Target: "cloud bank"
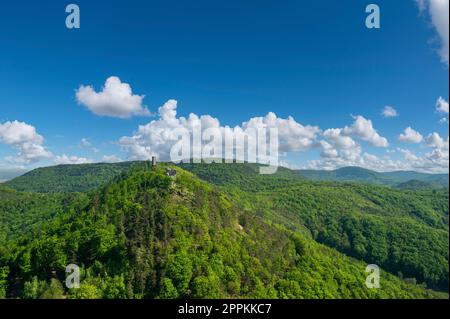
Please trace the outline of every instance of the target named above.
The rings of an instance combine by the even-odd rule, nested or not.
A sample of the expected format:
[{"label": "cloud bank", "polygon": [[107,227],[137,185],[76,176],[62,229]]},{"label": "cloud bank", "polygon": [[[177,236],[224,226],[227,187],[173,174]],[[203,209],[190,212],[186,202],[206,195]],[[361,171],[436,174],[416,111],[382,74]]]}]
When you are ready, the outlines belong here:
[{"label": "cloud bank", "polygon": [[198,115],[191,113],[187,118],[183,117],[177,117],[177,100],[170,100],[158,109],[159,118],[145,125],[141,125],[133,135],[120,138],[119,143],[120,147],[128,154],[128,159],[148,159],[152,156],[156,156],[162,160],[169,160],[170,150],[179,138],[178,132],[184,129],[191,132],[196,125],[201,127],[202,134],[210,128],[218,128],[226,140],[227,136],[231,138],[243,135],[247,129],[269,128],[277,128],[279,139],[279,149],[283,152],[307,150],[315,146],[315,139],[320,130],[317,126],[304,126],[297,122],[291,116],[286,119],[280,118],[274,113],[270,111],[265,117],[254,117],[236,127],[222,126],[219,120],[209,115]]},{"label": "cloud bank", "polygon": [[22,164],[28,164],[36,162],[42,159],[51,157],[52,155],[43,145],[44,139],[36,130],[33,126],[23,122],[15,121],[8,121],[0,125],[0,142],[8,145],[19,151],[15,157],[8,157],[6,161]]}]

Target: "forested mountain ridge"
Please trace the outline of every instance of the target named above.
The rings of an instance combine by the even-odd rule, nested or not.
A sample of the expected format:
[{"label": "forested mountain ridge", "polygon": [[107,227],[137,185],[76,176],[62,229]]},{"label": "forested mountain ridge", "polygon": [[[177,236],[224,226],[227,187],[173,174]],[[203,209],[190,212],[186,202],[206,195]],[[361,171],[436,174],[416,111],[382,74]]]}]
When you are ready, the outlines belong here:
[{"label": "forested mountain ridge", "polygon": [[[314,170],[292,170],[280,166],[275,174],[262,176],[258,172],[260,164],[242,163],[234,163],[231,172],[228,164],[213,163],[208,165],[214,166],[214,172],[208,169],[209,181],[227,183],[227,177],[231,174],[234,181],[239,174],[243,180],[241,184],[251,176],[251,184],[258,178],[256,188],[272,187],[274,181],[279,185],[287,185],[290,181],[303,180],[353,182],[382,185],[410,189],[421,189],[448,188],[449,180],[448,174],[428,174],[409,171],[401,171],[381,173],[357,167],[345,167],[334,171]],[[69,165],[62,165],[38,168],[6,182],[2,185],[21,191],[26,191],[46,193],[53,192],[77,192],[93,190],[103,185],[130,168],[140,163],[138,162],[122,162],[120,163],[104,163]],[[180,167],[184,167],[190,170],[195,170],[200,175],[205,166],[201,164],[181,164]]]},{"label": "forested mountain ridge", "polygon": [[392,186],[414,180],[419,181],[431,188],[436,187],[448,188],[449,182],[449,174],[430,174],[411,171],[376,172],[359,167],[344,167],[338,169],[329,171],[321,170],[295,170],[300,175],[309,179],[321,181],[348,181]]},{"label": "forested mountain ridge", "polygon": [[[403,190],[382,186],[345,182],[324,182],[304,180],[292,180],[287,185],[275,176],[271,177],[272,181],[262,188],[258,186],[258,180],[262,177],[256,173],[244,174],[238,164],[181,164],[182,167],[193,172],[203,179],[221,186],[226,192],[230,192],[244,200],[248,206],[262,214],[268,219],[273,219],[296,231],[308,230],[317,241],[368,263],[375,263],[402,277],[412,278],[443,290],[448,290],[448,231],[449,227],[448,190],[444,189],[420,190]],[[227,174],[220,174],[221,171],[228,171]]]},{"label": "forested mountain ridge", "polygon": [[[367,264],[356,260],[314,241],[310,234],[293,229],[267,218],[242,196],[233,195],[233,190],[228,193],[179,168],[174,179],[164,174],[169,166],[162,164],[153,169],[145,164],[123,173],[105,186],[89,194],[88,201],[82,194],[51,221],[43,224],[0,246],[0,288],[7,297],[40,298],[234,298],[425,298],[447,297],[413,283],[402,280],[386,272],[382,271],[382,285],[380,289],[368,289],[364,283],[367,274],[365,270]],[[65,290],[61,284],[64,278],[64,268],[69,262],[81,266],[83,278],[80,289]]]},{"label": "forested mountain ridge", "polygon": [[137,162],[122,162],[118,163],[96,163],[92,164],[64,165],[60,165],[48,167],[43,167],[35,169],[11,180],[4,183],[5,186],[20,191],[38,192],[42,193],[71,192],[81,192],[91,190],[100,187],[109,182],[115,177],[139,163]]}]

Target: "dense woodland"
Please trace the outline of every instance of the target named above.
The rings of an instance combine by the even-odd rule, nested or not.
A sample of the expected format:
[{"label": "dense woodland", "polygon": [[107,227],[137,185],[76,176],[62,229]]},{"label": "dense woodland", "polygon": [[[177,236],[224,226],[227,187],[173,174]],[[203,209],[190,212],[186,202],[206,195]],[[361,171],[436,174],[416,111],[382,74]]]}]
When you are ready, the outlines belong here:
[{"label": "dense woodland", "polygon": [[[147,163],[124,163],[63,166],[38,170],[0,186],[0,298],[328,298],[448,298],[448,189],[404,189],[348,182],[311,181],[293,171],[281,168],[275,175],[259,175],[255,164],[184,164],[177,167],[162,163],[153,168]],[[81,288],[68,290],[64,285],[66,264],[79,264],[82,274]],[[370,263],[378,264],[382,268],[381,289],[367,289],[365,267]],[[176,177],[167,176],[166,171],[169,167],[177,169]]]}]

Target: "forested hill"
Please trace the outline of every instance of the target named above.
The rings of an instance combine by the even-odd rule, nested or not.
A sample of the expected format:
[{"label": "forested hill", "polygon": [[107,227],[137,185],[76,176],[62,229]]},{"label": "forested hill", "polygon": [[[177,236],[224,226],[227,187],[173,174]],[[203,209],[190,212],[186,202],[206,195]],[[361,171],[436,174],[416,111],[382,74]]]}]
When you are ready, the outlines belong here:
[{"label": "forested hill", "polygon": [[[428,174],[409,171],[402,171],[381,173],[357,167],[346,167],[332,171],[314,170],[295,170],[279,167],[276,174],[263,176],[258,173],[261,165],[248,163],[220,164],[213,164],[206,165],[200,164],[181,164],[180,166],[192,171],[201,176],[208,174],[208,181],[218,184],[228,184],[238,181],[242,186],[247,182],[250,190],[252,184],[254,188],[260,190],[266,187],[273,187],[273,183],[280,185],[287,184],[292,181],[305,180],[354,182],[389,186],[406,189],[425,189],[448,188],[449,182],[449,174]],[[62,165],[39,168],[4,183],[8,187],[21,191],[28,191],[45,193],[52,192],[71,192],[92,190],[101,186],[132,167],[139,164],[139,162],[122,162],[120,163],[105,163],[70,165]]]},{"label": "forested hill", "polygon": [[4,185],[19,191],[42,192],[40,193],[54,192],[80,192],[95,189],[109,182],[115,177],[137,164],[139,162],[122,162],[120,163],[100,163],[90,164],[68,165],[62,165],[38,168],[31,171],[4,183]]},{"label": "forested hill", "polygon": [[[434,201],[427,192],[419,194],[423,206],[403,206],[402,190],[391,194],[387,188],[354,190],[349,185],[341,196],[337,189],[338,185],[294,180],[287,187],[285,175],[275,179],[272,190],[266,188],[250,193],[208,183],[182,168],[161,164],[153,168],[145,164],[135,166],[89,194],[73,193],[71,199],[59,198],[57,193],[32,195],[4,189],[5,204],[0,213],[21,214],[27,209],[12,200],[18,197],[26,207],[27,195],[34,206],[48,205],[42,198],[53,195],[52,206],[64,205],[49,220],[32,217],[39,227],[19,225],[24,221],[10,217],[1,223],[11,223],[17,234],[11,237],[0,236],[0,297],[23,298],[296,298],[448,298],[448,294],[434,292],[404,275],[404,279],[382,270],[380,289],[368,289],[365,284],[367,262],[355,259],[350,248],[356,245],[355,257],[381,260],[393,254],[395,267],[405,267],[404,274],[423,271],[423,277],[438,284],[449,270],[443,265],[448,256],[438,248],[429,252],[420,250],[417,240],[429,234],[436,246],[449,245],[441,235],[449,232],[444,223],[449,214],[442,193]],[[411,222],[408,226],[419,235],[403,234],[404,228],[378,237],[397,235],[399,247],[392,247],[393,242],[384,242],[368,237],[365,226],[381,226],[395,219],[394,214]],[[65,265],[75,263],[82,268],[82,281],[80,289],[66,290],[61,284],[65,275]],[[427,257],[437,259],[435,264],[408,259],[421,259],[423,251]],[[345,236],[340,233],[340,222],[345,222],[350,233]],[[347,222],[337,218],[350,209],[353,213]],[[167,168],[176,169],[176,177],[167,176]],[[336,245],[341,241],[349,245],[347,250]],[[327,203],[320,192],[329,193]],[[366,197],[372,198],[366,202],[356,202]],[[379,196],[386,190],[384,201]],[[243,184],[248,185],[249,176]]]},{"label": "forested hill", "polygon": [[191,171],[203,179],[222,187],[226,191],[238,196],[267,219],[272,219],[298,231],[308,230],[315,240],[368,263],[375,263],[402,277],[412,278],[443,290],[448,290],[448,232],[449,226],[448,189],[405,190],[382,186],[349,182],[294,180],[288,182],[274,174],[263,183],[264,187],[260,187],[259,180],[265,178],[254,171],[246,174],[243,168],[236,164],[182,164],[183,168]]}]

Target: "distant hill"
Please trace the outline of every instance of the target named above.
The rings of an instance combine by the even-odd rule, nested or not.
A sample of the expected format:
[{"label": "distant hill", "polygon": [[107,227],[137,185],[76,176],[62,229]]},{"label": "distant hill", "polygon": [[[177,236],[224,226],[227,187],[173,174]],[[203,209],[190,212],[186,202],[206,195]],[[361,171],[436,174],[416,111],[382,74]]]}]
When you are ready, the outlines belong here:
[{"label": "distant hill", "polygon": [[430,183],[436,186],[441,185],[439,186],[449,187],[449,174],[431,174],[423,173],[412,171],[395,171],[393,172],[381,173],[394,179],[401,182],[406,182],[410,180],[416,180]]},{"label": "distant hill", "polygon": [[27,191],[44,193],[55,192],[81,192],[95,189],[105,184],[128,169],[137,162],[122,162],[120,163],[100,163],[90,164],[68,165],[62,165],[38,168],[4,183],[4,185],[19,191]]},{"label": "distant hill", "polygon": [[397,184],[395,187],[401,189],[407,189],[414,190],[425,189],[429,189],[433,188],[433,184],[428,182],[417,180],[409,180],[409,181]]},{"label": "distant hill", "polygon": [[[180,164],[179,166],[194,173],[206,181],[220,185],[237,186],[249,191],[263,190],[267,188],[271,188],[275,185],[282,186],[292,181],[308,179],[318,181],[328,181],[353,182],[392,186],[402,188],[412,188],[414,183],[402,184],[412,180],[422,182],[420,186],[415,182],[417,189],[438,188],[448,188],[449,174],[429,174],[410,171],[398,171],[381,173],[358,167],[346,167],[331,171],[319,170],[293,170],[283,167],[279,167],[276,173],[271,175],[259,175],[260,164],[248,163],[242,163],[222,164],[218,163],[208,164]],[[53,192],[79,192],[92,190],[109,182],[119,175],[140,162],[123,162],[119,163],[103,163],[72,165],[62,165],[38,168],[6,182],[2,184],[18,191],[28,191],[44,193]]]},{"label": "distant hill", "polygon": [[279,166],[275,174],[263,175],[259,173],[259,168],[263,165],[252,163],[223,163],[201,164],[186,164],[180,163],[179,167],[192,172],[204,180],[217,185],[238,187],[243,190],[250,191],[271,190],[275,185],[279,187],[286,186],[289,182],[303,180],[306,179],[295,171]]},{"label": "distant hill", "polygon": [[298,174],[306,178],[314,180],[327,181],[350,181],[357,182],[372,183],[386,185],[394,184],[395,183],[390,177],[382,175],[381,173],[358,167],[346,167],[330,171],[322,170],[297,170]]},{"label": "distant hill", "polygon": [[429,187],[448,187],[449,181],[449,174],[433,174],[421,173],[413,171],[376,172],[374,171],[358,167],[345,167],[331,171],[317,170],[297,170],[298,174],[308,179],[324,181],[346,181],[393,186],[413,180],[422,182],[426,182]]}]

